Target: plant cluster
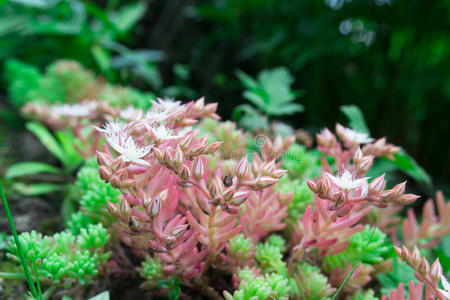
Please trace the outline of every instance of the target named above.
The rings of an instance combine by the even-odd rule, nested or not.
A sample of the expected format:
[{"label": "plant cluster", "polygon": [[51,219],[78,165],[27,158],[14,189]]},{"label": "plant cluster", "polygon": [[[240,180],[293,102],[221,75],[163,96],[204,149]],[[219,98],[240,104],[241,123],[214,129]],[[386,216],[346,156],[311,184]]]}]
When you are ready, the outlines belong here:
[{"label": "plant cluster", "polygon": [[[450,232],[449,205],[439,191],[436,197],[436,212],[433,200],[428,200],[419,220],[411,208],[402,222],[399,213],[403,207],[416,201],[419,197],[406,191],[406,182],[394,184],[374,166],[381,162],[397,160],[403,158],[399,147],[387,143],[385,138],[375,140],[370,137],[361,114],[355,107],[343,108],[351,121],[351,129],[337,123],[335,133],[326,128],[316,135],[317,150],[309,150],[295,142],[298,137],[292,129],[278,130],[275,122],[268,122],[268,127],[246,132],[231,122],[222,122],[216,112],[217,103],[206,103],[203,98],[185,103],[172,99],[154,99],[144,106],[126,101],[121,102],[78,99],[72,94],[73,103],[64,103],[48,99],[28,102],[24,109],[26,115],[41,123],[29,123],[29,127],[61,162],[63,169],[37,163],[26,165],[33,174],[44,172],[71,176],[77,169],[76,182],[67,184],[64,205],[67,230],[51,236],[44,236],[35,232],[23,233],[19,238],[26,262],[38,287],[48,286],[46,297],[68,295],[80,300],[88,286],[111,276],[142,276],[141,288],[174,299],[190,293],[209,299],[331,299],[428,299],[445,300],[450,290],[445,276],[449,270],[446,237]],[[270,85],[270,73],[265,73],[251,89],[249,98],[261,113],[276,116],[268,109],[280,101],[285,105],[292,104],[293,96],[288,86],[276,88]],[[8,170],[11,179],[30,174],[16,166]],[[10,250],[13,260],[19,262],[19,247],[12,246]],[[280,88],[284,99],[271,101]],[[274,74],[290,80],[283,70],[276,70]],[[87,73],[81,77],[79,68],[77,78],[95,78]],[[51,72],[41,77],[51,82]],[[25,276],[0,274],[4,277]]]}]

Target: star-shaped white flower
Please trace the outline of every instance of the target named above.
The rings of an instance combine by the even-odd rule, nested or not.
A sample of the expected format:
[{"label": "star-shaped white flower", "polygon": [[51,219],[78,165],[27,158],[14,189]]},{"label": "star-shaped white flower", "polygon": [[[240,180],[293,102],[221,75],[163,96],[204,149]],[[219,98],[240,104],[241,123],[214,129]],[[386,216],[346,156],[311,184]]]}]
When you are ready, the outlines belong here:
[{"label": "star-shaped white flower", "polygon": [[337,132],[342,139],[351,143],[359,145],[360,144],[365,144],[370,143],[375,140],[374,139],[369,137],[370,136],[366,133],[359,132],[342,126],[343,125],[337,124],[336,129]]},{"label": "star-shaped white flower", "polygon": [[176,101],[173,99],[167,98],[163,99],[157,98],[157,101],[151,100],[152,104],[152,109],[155,110],[165,111],[167,113],[171,113],[181,107],[181,101]]},{"label": "star-shaped white flower", "polygon": [[450,299],[450,284],[443,274],[441,274],[441,281],[444,289],[439,289],[439,291],[442,295],[448,299]]},{"label": "star-shaped white flower", "polygon": [[160,144],[165,141],[170,140],[176,139],[182,137],[179,135],[175,135],[173,134],[173,130],[168,127],[165,125],[153,125],[149,127],[146,125],[151,134],[157,143]]},{"label": "star-shaped white flower", "polygon": [[98,129],[103,132],[106,140],[109,146],[115,150],[125,162],[131,162],[149,165],[147,161],[141,159],[150,152],[152,148],[152,145],[141,147],[136,144],[132,136],[128,136],[128,126],[126,123],[119,121],[113,121],[105,124],[104,129]]},{"label": "star-shaped white flower", "polygon": [[355,189],[360,187],[364,188],[365,185],[367,185],[367,181],[368,177],[362,178],[354,178],[351,173],[347,170],[346,171],[341,174],[342,175],[334,176],[329,173],[325,173],[328,178],[337,186],[342,189],[347,191]]},{"label": "star-shaped white flower", "polygon": [[77,117],[84,117],[90,115],[92,111],[93,106],[88,104],[62,104],[64,105],[59,105],[51,107],[51,114],[56,117],[66,116]]},{"label": "star-shaped white flower", "polygon": [[120,117],[126,120],[131,120],[135,118],[139,114],[139,110],[135,109],[133,106],[129,106],[125,109],[120,111]]},{"label": "star-shaped white flower", "polygon": [[152,123],[154,122],[159,123],[167,119],[170,115],[170,114],[165,111],[161,110],[150,110],[146,113],[145,118],[145,119],[150,121]]}]

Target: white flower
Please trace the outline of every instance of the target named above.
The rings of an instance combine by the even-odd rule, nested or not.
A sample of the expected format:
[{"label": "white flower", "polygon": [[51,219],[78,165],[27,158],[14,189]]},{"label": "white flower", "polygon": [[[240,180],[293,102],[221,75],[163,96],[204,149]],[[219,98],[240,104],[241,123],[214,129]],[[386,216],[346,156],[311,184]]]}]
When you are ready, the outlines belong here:
[{"label": "white flower", "polygon": [[375,140],[374,139],[369,137],[370,136],[366,133],[359,132],[342,126],[343,125],[337,124],[336,129],[337,132],[342,139],[349,142],[353,144],[366,144],[371,142]]},{"label": "white flower", "polygon": [[62,104],[64,105],[53,106],[51,109],[51,114],[56,117],[66,116],[79,117],[84,117],[90,115],[92,111],[93,105],[91,104]]},{"label": "white flower", "polygon": [[164,99],[157,98],[157,102],[153,100],[151,100],[152,104],[152,110],[157,110],[164,111],[167,113],[171,113],[181,107],[181,101],[176,101],[173,99],[166,98]]},{"label": "white flower", "polygon": [[157,123],[161,122],[165,120],[169,117],[169,114],[165,111],[151,110],[146,113],[145,118],[146,119],[152,122],[157,122]]},{"label": "white flower", "polygon": [[353,178],[352,174],[347,170],[346,171],[336,177],[329,173],[325,173],[326,175],[335,185],[344,190],[352,190],[362,186],[363,190],[366,184],[367,186],[367,181],[368,177],[356,179],[357,178]]},{"label": "white flower", "polygon": [[129,106],[125,109],[120,111],[120,117],[126,120],[131,120],[135,118],[138,114],[139,112],[140,111],[131,106]]},{"label": "white flower", "polygon": [[450,284],[443,274],[441,274],[441,281],[444,288],[445,289],[439,289],[439,291],[442,295],[448,299],[450,299]]},{"label": "white flower", "polygon": [[149,165],[149,163],[141,158],[148,154],[152,150],[152,145],[141,147],[137,146],[132,136],[128,136],[128,124],[118,121],[110,122],[105,124],[104,129],[98,129],[103,132],[106,140],[109,146],[115,150],[125,162],[133,162],[142,164]]},{"label": "white flower", "polygon": [[154,125],[146,128],[150,131],[150,132],[154,139],[159,143],[161,143],[167,140],[169,140],[176,139],[182,137],[179,135],[175,135],[173,134],[173,130],[164,125]]}]

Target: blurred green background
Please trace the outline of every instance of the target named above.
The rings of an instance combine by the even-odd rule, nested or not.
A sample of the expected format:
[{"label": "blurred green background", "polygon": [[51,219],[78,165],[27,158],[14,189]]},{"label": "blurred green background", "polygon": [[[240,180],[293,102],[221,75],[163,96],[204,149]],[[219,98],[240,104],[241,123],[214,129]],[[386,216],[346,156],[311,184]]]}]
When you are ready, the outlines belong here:
[{"label": "blurred green background", "polygon": [[[450,2],[446,0],[427,1],[423,0],[281,0],[217,0],[205,1],[173,0],[137,2],[116,0],[102,1],[57,0],[16,0],[12,1],[0,1],[0,61],[3,67],[6,60],[14,58],[43,70],[56,59],[75,59],[113,83],[131,85],[159,96],[174,96],[182,99],[203,96],[209,101],[219,101],[219,114],[226,119],[231,119],[233,108],[247,102],[242,96],[243,86],[236,74],[238,69],[254,77],[263,70],[283,66],[289,70],[295,80],[293,84],[294,90],[303,91],[297,101],[304,106],[304,111],[282,119],[288,124],[314,133],[325,126],[333,127],[336,122],[346,122],[338,107],[345,104],[355,104],[361,108],[374,137],[388,136],[388,141],[404,147],[432,177],[437,187],[447,189],[450,176]],[[4,100],[8,87],[5,79],[1,86],[2,101],[1,108],[3,114],[13,110]]]}]

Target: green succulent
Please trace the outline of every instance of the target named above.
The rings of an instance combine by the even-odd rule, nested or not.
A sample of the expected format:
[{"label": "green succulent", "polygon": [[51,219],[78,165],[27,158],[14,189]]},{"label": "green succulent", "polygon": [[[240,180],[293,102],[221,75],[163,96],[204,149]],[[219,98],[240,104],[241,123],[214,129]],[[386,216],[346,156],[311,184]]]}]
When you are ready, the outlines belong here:
[{"label": "green succulent", "polygon": [[159,258],[155,257],[147,256],[145,260],[142,263],[140,268],[137,269],[141,277],[145,279],[145,282],[140,287],[147,288],[152,288],[157,286],[159,281],[165,278],[164,274],[163,267]]},{"label": "green succulent", "polygon": [[39,80],[42,75],[38,68],[23,63],[13,59],[11,59],[6,61],[4,68],[4,77],[7,84],[8,90],[9,101],[18,109],[25,105],[26,103],[34,100],[31,91],[39,89]]},{"label": "green succulent", "polygon": [[284,176],[276,186],[284,193],[293,192],[293,196],[292,200],[289,204],[288,209],[288,215],[284,222],[288,224],[287,230],[289,231],[292,225],[298,222],[302,217],[308,205],[312,204],[314,200],[314,193],[310,190],[305,181],[301,181],[297,179],[292,180],[288,176]]},{"label": "green succulent", "polygon": [[282,167],[287,170],[290,177],[294,179],[298,179],[302,180],[307,177],[311,175],[311,172],[313,172],[317,163],[317,158],[313,155],[308,152],[305,147],[299,144],[295,143],[288,150],[283,156],[283,162]]},{"label": "green succulent", "polygon": [[[74,284],[90,284],[98,273],[100,266],[109,258],[109,253],[105,251],[105,247],[109,239],[109,235],[102,224],[94,225],[90,224],[87,229],[83,228],[78,236],[67,230],[57,233],[52,236],[45,236],[34,231],[30,232],[22,233],[19,238],[27,260],[32,270],[36,264],[40,282],[55,285],[60,285],[65,288],[69,288]],[[10,241],[9,245],[10,257],[19,264],[19,254],[14,242]]]},{"label": "green succulent", "polygon": [[283,260],[282,247],[278,245],[274,245],[269,242],[262,244],[258,244],[257,247],[255,258],[259,265],[263,273],[270,273],[274,272],[283,276],[287,278],[288,274],[286,264]]},{"label": "green succulent", "polygon": [[286,242],[281,236],[276,234],[272,234],[267,240],[266,243],[279,249],[280,249],[280,252],[283,253],[286,251]]},{"label": "green succulent", "polygon": [[379,300],[379,298],[375,296],[375,294],[373,290],[369,289],[370,290],[362,291],[364,290],[359,290],[358,292],[351,296],[349,300]]},{"label": "green succulent", "polygon": [[155,95],[151,93],[142,92],[136,89],[129,87],[107,85],[100,96],[100,98],[105,100],[109,102],[113,106],[119,107],[123,108],[127,106],[132,106],[138,108],[146,109],[150,108],[151,104],[152,103],[148,100],[155,99]]},{"label": "green succulent", "polygon": [[[47,236],[43,236],[42,234],[35,231],[27,232],[20,234],[19,238],[25,257],[30,263],[34,261],[41,260],[54,251],[54,246],[52,238]],[[19,252],[17,248],[16,244],[11,241],[10,246],[11,257],[19,263]]]},{"label": "green succulent", "polygon": [[113,220],[106,210],[107,206],[107,201],[113,203],[117,203],[119,202],[118,198],[120,194],[120,191],[102,180],[99,175],[96,161],[94,160],[82,167],[77,175],[77,180],[75,184],[78,190],[80,208],[83,215],[87,217],[87,219],[78,214],[72,217],[68,225],[73,230],[78,233],[79,227],[74,219],[77,219],[86,225],[93,223],[103,222],[105,225],[109,225]]},{"label": "green succulent", "polygon": [[[364,230],[353,235],[349,240],[349,244],[345,250],[338,254],[333,255],[329,255],[324,258],[323,265],[324,270],[329,272],[338,267],[343,269],[350,263],[358,260],[362,252],[364,251],[361,261],[366,264],[374,264],[382,262],[391,249],[388,243],[387,236],[380,230],[376,227],[375,231],[367,224]],[[372,235],[372,239],[370,239]]]},{"label": "green succulent", "polygon": [[68,263],[68,273],[71,278],[75,279],[78,283],[83,285],[92,283],[92,279],[98,272],[99,262],[98,255],[95,253],[92,255],[89,250],[80,250],[76,251],[75,255],[72,261]]},{"label": "green succulent", "polygon": [[305,262],[297,263],[294,273],[295,281],[293,280],[290,281],[294,293],[298,295],[299,299],[306,300],[318,300],[325,299],[332,294],[334,290],[329,283],[327,277],[323,275],[318,267],[312,265]]},{"label": "green succulent", "polygon": [[229,243],[230,250],[233,257],[243,260],[249,255],[250,255],[254,248],[252,241],[248,238],[245,238],[243,234],[238,234],[231,239]]},{"label": "green succulent", "polygon": [[109,235],[106,229],[100,223],[95,225],[93,224],[89,224],[87,230],[86,228],[82,228],[80,233],[77,238],[77,244],[84,249],[94,249],[103,248],[107,243],[109,239]]},{"label": "green succulent", "polygon": [[229,292],[224,291],[224,296],[226,300],[245,300],[249,299],[256,300],[263,300],[271,298],[273,299],[288,300],[290,288],[288,284],[288,280],[277,274],[267,274],[263,277],[255,276],[251,270],[247,268],[245,268],[238,273],[238,275],[240,282],[239,289],[235,291],[232,296]]}]

